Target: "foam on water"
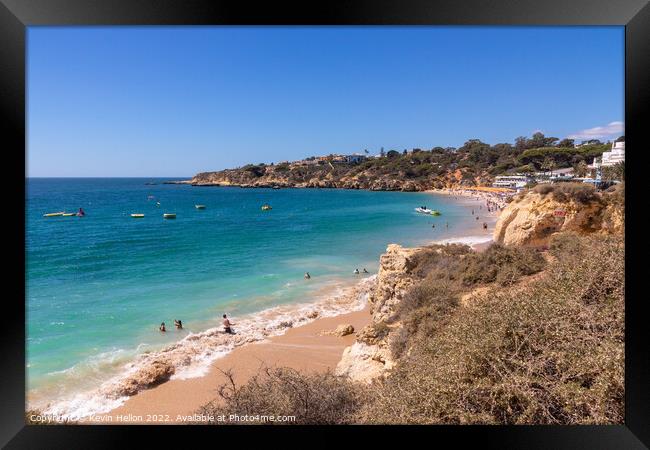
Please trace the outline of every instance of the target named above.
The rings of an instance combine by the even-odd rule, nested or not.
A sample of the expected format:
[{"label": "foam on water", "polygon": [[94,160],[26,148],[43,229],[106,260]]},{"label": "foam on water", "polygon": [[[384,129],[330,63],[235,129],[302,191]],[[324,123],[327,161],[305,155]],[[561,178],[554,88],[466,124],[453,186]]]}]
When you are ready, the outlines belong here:
[{"label": "foam on water", "polygon": [[[225,335],[220,328],[212,328],[199,333],[191,333],[179,341],[159,351],[138,354],[134,360],[123,365],[118,375],[103,383],[99,387],[45,404],[30,406],[41,410],[45,414],[50,414],[64,419],[79,420],[92,415],[106,413],[118,407],[128,399],[130,395],[124,395],[125,386],[132,390],[133,385],[132,380],[140,374],[150,372],[158,363],[163,362],[174,367],[174,373],[169,379],[187,379],[205,375],[214,361],[226,355],[234,349],[247,344],[263,342],[270,337],[283,334],[290,328],[304,325],[320,318],[331,317],[363,309],[367,303],[369,294],[376,281],[376,274],[359,281],[355,286],[344,288],[338,287],[336,292],[308,303],[277,306],[240,319],[234,327],[236,335]],[[124,350],[116,349],[111,352],[95,355],[93,359],[98,367],[104,364],[112,364],[119,356],[124,354]],[[80,369],[77,365],[63,371],[67,375]],[[131,394],[151,386],[145,384],[137,387]]]}]

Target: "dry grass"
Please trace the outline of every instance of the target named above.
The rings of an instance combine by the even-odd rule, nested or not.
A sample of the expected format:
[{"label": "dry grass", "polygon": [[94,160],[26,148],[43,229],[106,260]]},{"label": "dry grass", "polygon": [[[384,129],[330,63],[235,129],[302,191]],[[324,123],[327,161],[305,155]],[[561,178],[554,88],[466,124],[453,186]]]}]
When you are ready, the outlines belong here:
[{"label": "dry grass", "polygon": [[410,351],[388,378],[374,387],[375,401],[368,403],[359,420],[374,423],[599,424],[622,423],[624,408],[624,313],[623,244],[621,239],[577,238],[568,253],[556,247],[558,260],[543,278],[530,284],[493,292],[466,308],[459,308],[433,336],[419,333],[412,336]]}]

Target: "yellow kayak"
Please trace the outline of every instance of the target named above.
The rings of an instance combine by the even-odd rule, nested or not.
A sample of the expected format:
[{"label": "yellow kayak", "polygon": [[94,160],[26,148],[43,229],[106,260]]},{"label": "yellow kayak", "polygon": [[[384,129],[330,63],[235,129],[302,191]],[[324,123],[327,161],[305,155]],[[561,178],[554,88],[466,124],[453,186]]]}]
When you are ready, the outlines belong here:
[{"label": "yellow kayak", "polygon": [[66,213],[62,212],[56,212],[54,213],[50,213],[44,214],[44,217],[53,217],[62,216]]},{"label": "yellow kayak", "polygon": [[64,217],[75,216],[78,214],[76,213],[63,213],[61,216]]},{"label": "yellow kayak", "polygon": [[136,213],[129,215],[134,218],[144,218],[145,215],[140,213]]}]

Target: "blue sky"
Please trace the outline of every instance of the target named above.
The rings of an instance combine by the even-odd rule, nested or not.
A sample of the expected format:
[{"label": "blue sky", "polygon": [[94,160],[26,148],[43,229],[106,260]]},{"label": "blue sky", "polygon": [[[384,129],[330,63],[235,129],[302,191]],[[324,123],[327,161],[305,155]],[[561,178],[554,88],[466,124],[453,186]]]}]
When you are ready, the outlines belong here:
[{"label": "blue sky", "polygon": [[200,171],[216,170],[252,163],[291,160],[313,155],[370,150],[461,146],[466,140],[476,138],[492,144],[510,141],[538,130],[555,137],[597,138],[604,140],[624,134],[624,29],[620,27],[118,27],[31,27],[28,31],[28,123],[27,176],[190,176]]}]

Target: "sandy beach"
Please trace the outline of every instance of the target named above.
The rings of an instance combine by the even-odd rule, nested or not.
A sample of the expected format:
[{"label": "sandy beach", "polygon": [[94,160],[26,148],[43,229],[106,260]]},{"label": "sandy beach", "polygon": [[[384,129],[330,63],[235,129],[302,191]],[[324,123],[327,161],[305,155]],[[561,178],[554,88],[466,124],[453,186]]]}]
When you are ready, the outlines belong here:
[{"label": "sandy beach", "polygon": [[371,321],[368,307],[362,310],[333,317],[321,318],[302,326],[290,329],[285,334],[270,338],[265,342],[247,345],[236,349],[214,362],[206,375],[201,377],[182,380],[172,380],[141,392],[127,400],[124,404],[105,415],[100,415],[84,423],[127,424],[176,424],[185,423],[184,419],[178,416],[191,415],[201,406],[217,397],[217,389],[227,380],[221,371],[232,370],[236,383],[242,383],[258,372],[261,367],[284,366],[307,372],[323,372],[336,367],[345,348],[354,342],[356,333],[343,337],[320,334],[334,329],[341,324],[351,324],[357,332]]}]

